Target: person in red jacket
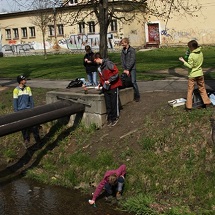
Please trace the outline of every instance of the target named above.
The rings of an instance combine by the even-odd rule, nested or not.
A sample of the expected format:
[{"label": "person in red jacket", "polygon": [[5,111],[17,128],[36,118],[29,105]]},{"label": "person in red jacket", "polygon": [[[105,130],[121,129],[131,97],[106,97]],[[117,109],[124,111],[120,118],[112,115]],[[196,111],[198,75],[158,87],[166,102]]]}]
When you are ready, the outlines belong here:
[{"label": "person in red jacket", "polygon": [[98,64],[99,65],[98,69],[100,80],[100,84],[97,86],[99,87],[101,86],[104,94],[106,106],[108,126],[114,126],[117,124],[119,117],[119,87],[123,85],[122,84],[121,80],[119,77],[119,73],[118,69],[115,64],[108,59],[104,59],[102,58],[100,53],[96,53],[94,56],[94,62]]},{"label": "person in red jacket", "polygon": [[93,196],[92,200],[89,200],[89,203],[94,205],[97,198],[100,194],[103,189],[104,188],[106,192],[110,195],[114,195],[115,194],[114,192],[116,191],[116,198],[118,199],[121,195],[124,182],[125,178],[126,170],[126,165],[124,164],[117,169],[115,170],[108,170],[105,174],[103,178],[97,187],[94,193],[93,192]]}]

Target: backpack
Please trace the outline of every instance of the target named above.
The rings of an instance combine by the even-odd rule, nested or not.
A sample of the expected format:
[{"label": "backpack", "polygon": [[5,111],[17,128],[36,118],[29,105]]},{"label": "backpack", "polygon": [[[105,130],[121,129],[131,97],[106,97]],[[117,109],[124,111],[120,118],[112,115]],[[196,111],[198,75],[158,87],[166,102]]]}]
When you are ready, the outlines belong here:
[{"label": "backpack", "polygon": [[80,87],[83,85],[83,81],[78,78],[76,78],[76,79],[71,81],[66,88],[69,89],[69,88]]},{"label": "backpack", "polygon": [[132,81],[131,80],[131,76],[129,76],[125,73],[122,73],[120,77],[120,78],[122,82],[122,87],[120,88],[124,88],[133,87]]}]

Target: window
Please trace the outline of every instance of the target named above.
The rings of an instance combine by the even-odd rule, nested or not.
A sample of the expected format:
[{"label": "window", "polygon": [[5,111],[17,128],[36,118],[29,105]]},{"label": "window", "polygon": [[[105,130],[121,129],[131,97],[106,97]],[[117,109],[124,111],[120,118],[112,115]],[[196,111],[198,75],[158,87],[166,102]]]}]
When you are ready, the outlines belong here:
[{"label": "window", "polygon": [[35,31],[35,27],[29,27],[30,33],[30,37],[35,37],[36,35]]},{"label": "window", "polygon": [[78,22],[79,28],[79,32],[80,34],[84,34],[85,32],[85,23],[84,22],[80,22],[79,24]]},{"label": "window", "polygon": [[21,28],[22,38],[27,38],[27,28],[25,27],[23,28]]},{"label": "window", "polygon": [[11,39],[11,29],[5,29],[6,35],[6,39]]},{"label": "window", "polygon": [[114,32],[112,31],[117,31],[117,20],[112,20],[110,24],[111,31]]},{"label": "window", "polygon": [[55,36],[55,32],[54,25],[50,25],[48,26],[49,30],[49,36]]},{"label": "window", "polygon": [[64,35],[64,31],[63,24],[58,24],[57,27],[58,31],[58,35]]},{"label": "window", "polygon": [[19,39],[19,33],[18,28],[14,28],[13,31],[14,39]]},{"label": "window", "polygon": [[69,5],[73,5],[78,3],[78,0],[70,0],[69,3]]},{"label": "window", "polygon": [[89,33],[95,33],[95,22],[93,21],[89,21],[91,22],[88,22],[89,29]]}]

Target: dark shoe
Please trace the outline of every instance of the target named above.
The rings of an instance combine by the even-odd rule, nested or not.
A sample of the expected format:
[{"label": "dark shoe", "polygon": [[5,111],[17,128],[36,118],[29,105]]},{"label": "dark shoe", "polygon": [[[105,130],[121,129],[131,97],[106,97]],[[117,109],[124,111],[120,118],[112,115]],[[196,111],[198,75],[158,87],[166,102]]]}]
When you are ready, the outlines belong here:
[{"label": "dark shoe", "polygon": [[213,104],[211,103],[209,104],[205,104],[205,108],[208,108],[213,107]]},{"label": "dark shoe", "polygon": [[112,121],[109,120],[107,123],[107,125],[109,128],[112,124]]},{"label": "dark shoe", "polygon": [[191,112],[193,110],[190,108],[186,108],[185,106],[185,110],[188,112]]},{"label": "dark shoe", "polygon": [[112,126],[113,127],[114,126],[118,123],[119,119],[117,118],[116,120],[112,121],[111,127]]},{"label": "dark shoe", "polygon": [[136,102],[140,102],[140,98],[135,98],[134,101]]}]

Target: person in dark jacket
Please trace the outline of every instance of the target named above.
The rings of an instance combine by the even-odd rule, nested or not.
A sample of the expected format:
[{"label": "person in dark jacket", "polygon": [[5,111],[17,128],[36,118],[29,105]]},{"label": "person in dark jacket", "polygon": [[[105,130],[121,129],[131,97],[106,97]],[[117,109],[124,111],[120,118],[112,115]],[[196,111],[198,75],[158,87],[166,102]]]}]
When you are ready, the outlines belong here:
[{"label": "person in dark jacket", "polygon": [[[34,107],[34,103],[32,95],[31,88],[28,86],[26,86],[26,77],[22,75],[19,75],[17,78],[18,85],[13,91],[13,107],[15,112],[21,111],[23,110],[30,109]],[[36,142],[38,145],[41,141],[39,134],[39,130],[38,126],[34,126],[34,127],[23,129],[22,132],[25,147],[27,148],[30,143],[30,132],[32,131]]]},{"label": "person in dark jacket", "polygon": [[123,85],[122,84],[121,80],[119,77],[119,73],[118,69],[115,64],[108,59],[104,59],[102,58],[100,53],[96,53],[94,56],[94,62],[95,62],[99,65],[98,69],[100,80],[100,85],[99,83],[98,88],[101,86],[104,94],[106,106],[108,126],[114,126],[117,124],[119,117],[119,87]]},{"label": "person in dark jacket", "polygon": [[91,85],[97,86],[97,65],[93,60],[94,53],[92,51],[90,46],[88,45],[84,47],[86,48],[85,49],[86,53],[84,57],[84,67],[85,65],[88,81],[89,81]]},{"label": "person in dark jacket", "polygon": [[121,40],[121,44],[123,48],[121,54],[121,60],[123,71],[123,73],[125,73],[129,76],[131,76],[131,81],[133,85],[134,93],[134,100],[137,102],[141,101],[140,100],[140,95],[137,83],[136,82],[136,58],[135,49],[129,45],[129,40],[128,38],[124,38]]}]

